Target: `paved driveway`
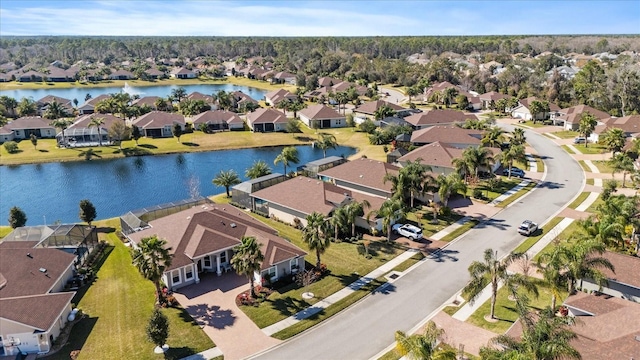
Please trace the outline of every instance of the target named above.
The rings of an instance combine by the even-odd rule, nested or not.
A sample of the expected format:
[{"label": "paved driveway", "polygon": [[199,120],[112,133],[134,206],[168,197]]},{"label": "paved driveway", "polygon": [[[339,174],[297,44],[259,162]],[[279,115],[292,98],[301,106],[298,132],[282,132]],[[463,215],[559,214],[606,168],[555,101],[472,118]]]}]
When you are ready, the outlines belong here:
[{"label": "paved driveway", "polygon": [[235,297],[243,291],[249,289],[249,284],[247,279],[234,273],[227,273],[220,277],[213,274],[202,275],[200,284],[189,285],[176,291],[174,295],[180,303],[200,325],[206,333],[223,353],[225,359],[240,359],[278,344],[281,341],[267,336],[236,306]]}]

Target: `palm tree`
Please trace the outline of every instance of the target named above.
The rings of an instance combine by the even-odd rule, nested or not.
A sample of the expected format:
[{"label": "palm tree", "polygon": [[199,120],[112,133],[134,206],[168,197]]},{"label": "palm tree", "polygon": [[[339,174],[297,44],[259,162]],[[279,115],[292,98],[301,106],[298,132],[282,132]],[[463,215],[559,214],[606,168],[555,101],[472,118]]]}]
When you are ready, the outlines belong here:
[{"label": "palm tree", "polygon": [[100,147],[102,146],[101,127],[104,123],[104,118],[100,117],[93,117],[88,125],[89,128],[94,127],[96,127],[98,132],[99,145]]},{"label": "palm tree", "polygon": [[602,134],[599,138],[599,142],[605,145],[608,150],[613,152],[614,155],[623,149],[626,143],[626,136],[623,130],[619,128],[610,128]]},{"label": "palm tree", "polygon": [[353,201],[344,207],[345,212],[348,222],[351,226],[351,236],[354,237],[355,235],[356,221],[356,217],[364,215],[364,208],[369,208],[371,205],[366,199],[361,202]]},{"label": "palm tree", "polygon": [[395,335],[396,343],[396,349],[401,356],[417,360],[453,360],[457,359],[456,351],[450,348],[444,349],[438,349],[438,343],[445,331],[439,328],[433,321],[429,321],[426,326],[423,334],[416,334],[408,336],[403,331],[396,331]]},{"label": "palm tree", "polygon": [[292,146],[282,148],[282,152],[274,159],[274,165],[282,163],[284,167],[284,174],[287,175],[286,169],[289,164],[297,164],[299,161],[298,152],[296,148]]},{"label": "palm tree", "polygon": [[597,124],[597,118],[591,114],[587,110],[587,112],[582,113],[578,129],[579,133],[583,135],[585,139],[585,147],[588,147],[588,138],[594,130]]},{"label": "palm tree", "polygon": [[317,140],[314,144],[314,146],[322,150],[323,152],[323,157],[327,158],[326,157],[326,153],[327,149],[331,148],[334,149],[337,147],[337,140],[335,136],[331,134],[321,134],[319,140]]},{"label": "palm tree", "polygon": [[532,117],[532,120],[535,124],[539,118],[539,115],[542,114],[544,119],[545,114],[548,113],[548,104],[547,102],[545,107],[545,102],[536,100],[535,100],[531,102],[530,107],[529,109]]},{"label": "palm tree", "polygon": [[241,244],[234,248],[234,254],[230,261],[233,268],[239,275],[244,275],[248,277],[250,282],[251,297],[256,298],[254,283],[255,277],[255,273],[261,269],[261,265],[264,260],[264,256],[260,249],[262,244],[258,243],[255,237],[251,237],[243,236],[241,240]]},{"label": "palm tree", "polygon": [[479,169],[482,167],[490,169],[495,162],[495,160],[490,149],[485,147],[468,147],[463,151],[462,156],[464,162],[468,164],[469,168],[472,169],[473,174],[477,178],[479,173]]},{"label": "palm tree", "polygon": [[523,128],[517,127],[512,131],[511,136],[511,138],[510,145],[524,145],[526,141],[525,132]]},{"label": "palm tree", "polygon": [[442,94],[444,104],[445,104],[447,108],[451,105],[458,94],[458,90],[454,87],[449,87],[444,90]]},{"label": "palm tree", "polygon": [[271,174],[272,173],[271,169],[265,161],[261,160],[256,160],[245,172],[245,176],[250,179],[254,179]]},{"label": "palm tree", "polygon": [[186,95],[186,91],[183,87],[179,87],[171,90],[171,97],[177,102],[179,103],[187,94]]},{"label": "palm tree", "polygon": [[310,250],[315,250],[317,259],[316,269],[320,269],[321,265],[321,259],[320,255],[326,251],[330,244],[330,240],[327,234],[326,227],[327,223],[323,214],[314,211],[306,217],[307,224],[302,231],[302,239],[308,245]]},{"label": "palm tree", "polygon": [[386,173],[383,179],[383,183],[391,182],[392,186],[391,189],[394,197],[397,197],[403,201],[405,200],[405,196],[407,189],[408,183],[408,179],[405,172],[398,172],[397,174],[391,173]]},{"label": "palm tree", "polygon": [[555,310],[556,308],[556,301],[561,295],[561,290],[565,287],[567,282],[564,259],[564,246],[557,246],[550,252],[542,252],[539,257],[537,264],[537,267],[542,270],[543,278],[549,287],[551,294],[551,308]]},{"label": "palm tree", "polygon": [[612,167],[612,178],[616,172],[622,172],[623,176],[623,180],[622,185],[623,189],[625,187],[626,179],[627,174],[635,170],[635,168],[632,160],[627,153],[623,153],[621,152],[612,157],[607,163]]},{"label": "palm tree", "polygon": [[65,135],[64,131],[72,124],[72,121],[68,119],[63,118],[59,118],[52,121],[50,124],[56,128],[60,128],[62,133],[62,143],[66,142],[65,141]]},{"label": "palm tree", "polygon": [[528,289],[533,289],[533,285],[527,281],[525,277],[514,277],[507,273],[508,266],[523,256],[519,253],[510,253],[507,257],[502,260],[498,259],[497,252],[491,249],[486,249],[484,253],[484,262],[475,261],[469,266],[468,270],[471,276],[471,280],[463,289],[463,293],[467,293],[471,304],[480,294],[487,284],[485,279],[489,278],[492,294],[490,315],[491,319],[495,319],[495,306],[499,282],[502,281],[506,283],[509,282],[512,286],[522,286]]},{"label": "palm tree", "polygon": [[222,170],[216,175],[212,181],[213,184],[217,186],[221,186],[225,187],[226,193],[227,198],[230,197],[229,188],[240,183],[240,179],[238,175],[233,169],[226,171]]},{"label": "palm tree", "polygon": [[409,103],[411,103],[412,97],[417,95],[421,93],[421,90],[416,86],[411,86],[406,89],[406,93],[409,99]]},{"label": "palm tree", "polygon": [[163,300],[162,296],[161,281],[163,275],[166,269],[170,267],[172,261],[171,248],[167,246],[167,241],[163,239],[159,239],[156,235],[143,238],[132,250],[132,261],[134,265],[144,277],[154,283],[156,290],[156,296],[159,303]]},{"label": "palm tree", "polygon": [[404,206],[401,198],[397,197],[393,197],[384,201],[381,206],[380,209],[371,211],[367,216],[367,220],[369,220],[370,216],[373,215],[378,218],[382,218],[383,222],[383,226],[382,230],[387,232],[387,241],[390,242],[391,240],[392,225],[397,219],[404,218],[406,214]]},{"label": "palm tree", "polygon": [[494,147],[499,147],[503,144],[505,140],[505,135],[504,137],[505,131],[497,126],[493,126],[486,131],[481,141],[483,146]]},{"label": "palm tree", "polygon": [[567,272],[566,274],[568,282],[568,290],[571,295],[574,292],[576,283],[580,279],[586,278],[593,279],[601,286],[607,283],[607,277],[598,269],[603,268],[614,272],[615,268],[607,258],[597,255],[602,255],[606,249],[603,243],[589,238],[584,238],[569,246],[563,252]]},{"label": "palm tree", "polygon": [[508,165],[509,175],[508,173],[508,178],[511,179],[511,170],[513,166],[513,162],[516,161],[526,162],[527,160],[524,147],[523,145],[511,145],[507,151],[502,152],[499,156],[500,160]]},{"label": "palm tree", "polygon": [[407,161],[407,164],[398,171],[404,175],[406,188],[410,194],[410,205],[413,209],[416,195],[423,194],[425,191],[434,180],[432,176],[427,173],[432,171],[431,166],[421,164],[422,159],[418,158],[415,162]]},{"label": "palm tree", "polygon": [[384,105],[375,110],[374,114],[375,120],[381,120],[395,115],[396,113],[392,108],[386,105]]},{"label": "palm tree", "polygon": [[436,179],[436,185],[438,188],[438,195],[443,206],[447,207],[449,198],[455,193],[459,193],[466,194],[467,190],[467,185],[462,179],[459,174],[454,172],[447,175],[440,174]]},{"label": "palm tree", "polygon": [[337,208],[333,211],[332,216],[330,220],[331,225],[334,226],[334,240],[337,241],[340,230],[346,228],[349,224],[349,220],[347,214],[346,206],[342,206]]},{"label": "palm tree", "polygon": [[50,103],[49,104],[46,111],[44,112],[43,117],[47,119],[54,120],[61,118],[67,117],[71,116],[68,114],[66,110],[61,104],[54,100]]}]

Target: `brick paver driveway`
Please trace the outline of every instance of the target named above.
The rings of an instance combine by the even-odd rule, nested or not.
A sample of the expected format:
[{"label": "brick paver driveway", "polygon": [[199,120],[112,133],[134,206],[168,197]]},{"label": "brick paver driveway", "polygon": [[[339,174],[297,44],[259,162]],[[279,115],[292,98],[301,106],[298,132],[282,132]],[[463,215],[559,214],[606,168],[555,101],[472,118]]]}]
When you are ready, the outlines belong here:
[{"label": "brick paver driveway", "polygon": [[236,306],[235,297],[241,292],[249,288],[248,280],[232,272],[219,277],[214,274],[206,274],[201,276],[201,282],[178,289],[174,294],[176,298],[180,303],[202,327],[205,332],[220,349],[224,355],[225,359],[240,359],[280,343],[280,341],[266,335]]}]

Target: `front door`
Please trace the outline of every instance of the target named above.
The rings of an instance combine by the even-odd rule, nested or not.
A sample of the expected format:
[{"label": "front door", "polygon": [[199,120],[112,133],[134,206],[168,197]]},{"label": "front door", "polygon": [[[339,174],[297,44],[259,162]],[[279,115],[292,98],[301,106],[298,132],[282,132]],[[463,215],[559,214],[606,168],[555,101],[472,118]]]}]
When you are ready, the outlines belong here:
[{"label": "front door", "polygon": [[202,263],[202,259],[199,259],[197,262],[197,269],[198,273],[201,273],[203,270]]},{"label": "front door", "polygon": [[329,119],[324,119],[323,121],[322,119],[322,124],[321,128],[331,128],[331,120]]}]

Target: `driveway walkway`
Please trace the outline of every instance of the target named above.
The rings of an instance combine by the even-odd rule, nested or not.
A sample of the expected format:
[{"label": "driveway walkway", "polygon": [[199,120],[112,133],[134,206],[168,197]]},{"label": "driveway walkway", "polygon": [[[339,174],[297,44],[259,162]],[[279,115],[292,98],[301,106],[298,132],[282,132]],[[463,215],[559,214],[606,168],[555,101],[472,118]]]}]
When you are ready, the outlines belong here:
[{"label": "driveway walkway", "polygon": [[236,306],[235,299],[238,294],[249,288],[248,280],[232,272],[219,277],[214,274],[207,274],[201,277],[201,283],[184,287],[175,292],[174,296],[196,321],[224,354],[225,359],[241,359],[253,354],[264,350],[280,343],[281,341],[270,337],[265,334]]}]

